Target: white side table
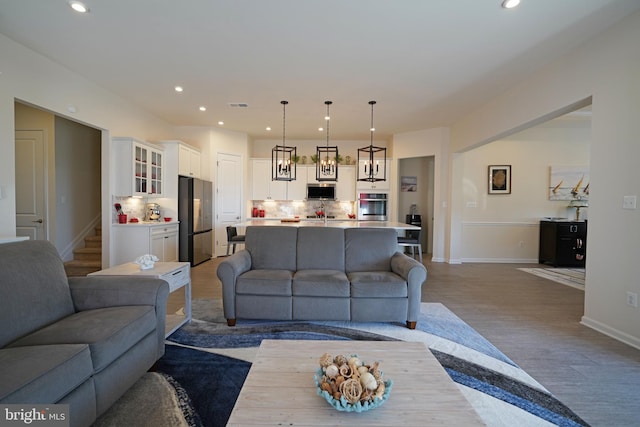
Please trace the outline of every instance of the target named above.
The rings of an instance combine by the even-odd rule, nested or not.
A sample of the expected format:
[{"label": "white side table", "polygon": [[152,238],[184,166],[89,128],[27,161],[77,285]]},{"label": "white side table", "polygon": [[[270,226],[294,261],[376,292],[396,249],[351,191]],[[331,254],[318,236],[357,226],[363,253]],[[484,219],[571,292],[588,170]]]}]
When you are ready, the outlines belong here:
[{"label": "white side table", "polygon": [[153,278],[158,278],[166,281],[169,284],[170,294],[182,288],[185,290],[185,300],[184,315],[174,314],[167,313],[165,336],[168,336],[182,326],[192,320],[191,297],[190,263],[186,262],[156,262],[153,269],[141,270],[139,265],[134,263],[126,263],[88,274],[91,276],[99,276],[103,275],[116,276],[133,276]]}]

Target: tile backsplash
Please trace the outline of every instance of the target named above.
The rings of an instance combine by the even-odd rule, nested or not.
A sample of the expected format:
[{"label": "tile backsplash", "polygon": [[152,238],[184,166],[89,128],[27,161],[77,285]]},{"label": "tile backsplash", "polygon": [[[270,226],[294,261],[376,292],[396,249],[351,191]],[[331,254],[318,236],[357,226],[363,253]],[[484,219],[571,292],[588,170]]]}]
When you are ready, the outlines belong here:
[{"label": "tile backsplash", "polygon": [[346,202],[332,201],[326,201],[322,202],[318,201],[311,202],[307,201],[271,201],[257,200],[252,202],[249,208],[249,212],[247,216],[251,218],[251,208],[254,207],[265,210],[265,217],[270,218],[291,218],[297,216],[301,218],[315,215],[315,211],[323,210],[327,216],[334,216],[337,218],[348,218],[348,214],[356,214],[355,202],[350,201]]}]

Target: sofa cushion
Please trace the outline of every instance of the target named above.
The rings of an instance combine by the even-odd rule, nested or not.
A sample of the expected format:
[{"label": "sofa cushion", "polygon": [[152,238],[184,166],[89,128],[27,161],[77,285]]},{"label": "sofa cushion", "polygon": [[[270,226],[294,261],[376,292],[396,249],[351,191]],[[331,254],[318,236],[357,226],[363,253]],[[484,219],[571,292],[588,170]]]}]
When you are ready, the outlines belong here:
[{"label": "sofa cushion", "polygon": [[73,313],[74,309],[63,264],[54,246],[49,241],[24,241],[0,244],[0,288],[4,290],[0,299],[0,348],[18,338],[56,321]]},{"label": "sofa cushion", "polygon": [[296,255],[297,227],[276,226],[254,227],[249,226],[246,230],[245,248],[251,255],[252,269],[264,269],[285,270],[296,271]]},{"label": "sofa cushion", "polygon": [[79,386],[92,376],[93,369],[89,347],[85,344],[64,344],[60,345],[29,346],[0,349],[0,403],[55,403]]},{"label": "sofa cushion", "polygon": [[295,273],[293,278],[292,293],[295,296],[315,296],[338,297],[350,297],[350,284],[346,275],[343,271],[333,270],[300,270]]},{"label": "sofa cushion", "polygon": [[297,270],[316,269],[339,270],[344,271],[345,259],[344,234],[344,229],[328,227],[302,227],[298,229],[297,244]]},{"label": "sofa cushion", "polygon": [[137,343],[156,328],[157,322],[154,306],[141,305],[139,306],[125,306],[83,311],[72,315],[11,343],[9,347],[16,347],[61,344],[88,344],[90,349],[94,372],[100,371],[130,349]]},{"label": "sofa cushion", "polygon": [[389,272],[355,272],[348,275],[351,285],[351,294],[352,298],[406,298],[408,294],[407,289],[407,282],[395,273]]},{"label": "sofa cushion", "polygon": [[397,239],[397,233],[394,229],[376,228],[354,228],[345,230],[345,271],[348,273],[362,271],[391,271],[391,266],[390,262],[392,255],[398,250]]},{"label": "sofa cushion", "polygon": [[237,278],[236,289],[236,294],[259,295],[286,296],[292,296],[292,284],[293,272],[286,270],[271,270],[251,270],[242,274]]}]

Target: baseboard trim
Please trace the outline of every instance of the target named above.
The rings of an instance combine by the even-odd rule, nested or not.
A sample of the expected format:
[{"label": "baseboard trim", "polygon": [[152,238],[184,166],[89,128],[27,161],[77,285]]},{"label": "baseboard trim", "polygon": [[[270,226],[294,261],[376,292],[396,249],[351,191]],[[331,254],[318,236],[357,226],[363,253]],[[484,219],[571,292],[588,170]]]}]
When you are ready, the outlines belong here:
[{"label": "baseboard trim", "polygon": [[583,316],[580,323],[603,334],[629,345],[635,348],[640,350],[640,338],[632,336],[624,332],[618,330],[600,322],[589,318],[585,316]]}]

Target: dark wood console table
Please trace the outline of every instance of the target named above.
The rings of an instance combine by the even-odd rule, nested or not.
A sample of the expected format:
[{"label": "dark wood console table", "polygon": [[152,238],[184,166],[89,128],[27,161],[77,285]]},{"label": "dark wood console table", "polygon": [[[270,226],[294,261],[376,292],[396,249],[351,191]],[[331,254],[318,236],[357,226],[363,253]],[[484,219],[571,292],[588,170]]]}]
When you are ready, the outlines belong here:
[{"label": "dark wood console table", "polygon": [[587,223],[586,221],[554,220],[542,220],[540,223],[539,252],[539,264],[547,263],[554,266],[581,267],[585,267]]}]

